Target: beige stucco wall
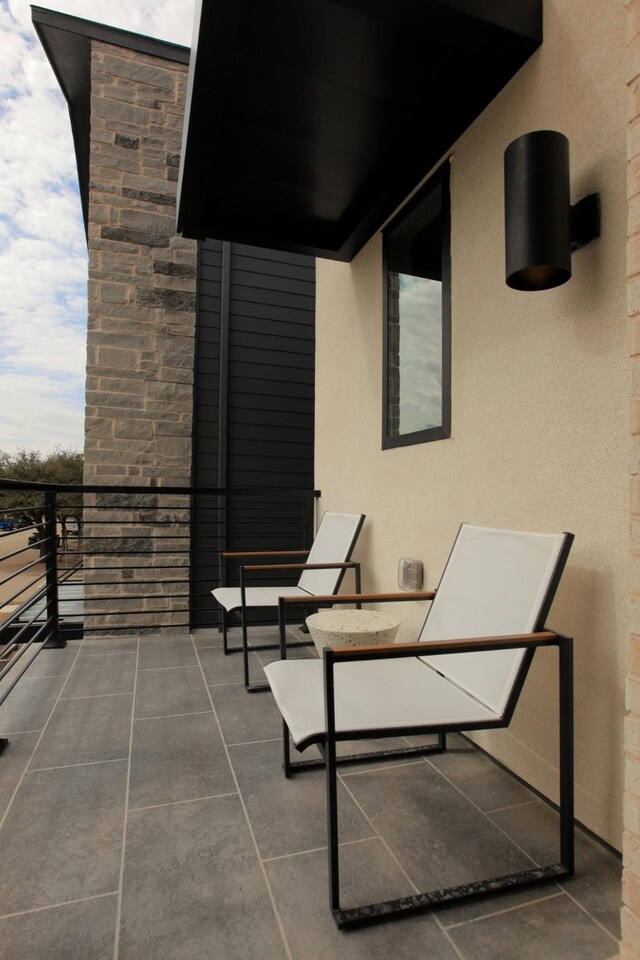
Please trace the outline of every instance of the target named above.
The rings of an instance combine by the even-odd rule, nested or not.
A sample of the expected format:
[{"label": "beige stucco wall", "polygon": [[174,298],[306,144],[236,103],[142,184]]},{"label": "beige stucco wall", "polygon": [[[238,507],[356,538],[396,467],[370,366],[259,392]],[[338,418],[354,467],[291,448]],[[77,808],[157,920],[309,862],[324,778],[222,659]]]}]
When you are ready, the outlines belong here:
[{"label": "beige stucco wall", "polygon": [[[381,239],[377,234],[350,264],[318,261],[316,485],[322,490],[322,509],[360,509],[368,515],[358,552],[365,565],[365,589],[394,588],[398,557],[413,556],[425,562],[426,586],[435,586],[460,521],[543,531],[570,530],[577,538],[548,624],[576,639],[576,811],[578,820],[619,849],[621,840],[623,762],[622,729],[628,602],[628,438],[629,434],[625,280],[626,189],[625,184],[625,10],[619,0],[546,0],[544,45],[453,148],[451,165],[453,310],[452,437],[447,440],[381,451],[382,321]],[[572,281],[554,291],[527,294],[511,291],[504,283],[503,150],[516,136],[541,127],[560,130],[570,138],[573,202],[596,189],[602,195],[603,237],[574,254]],[[482,745],[544,793],[556,800],[556,654],[538,653],[510,730],[477,737]],[[405,603],[397,608],[404,624],[399,639],[408,639],[427,608]]]}]

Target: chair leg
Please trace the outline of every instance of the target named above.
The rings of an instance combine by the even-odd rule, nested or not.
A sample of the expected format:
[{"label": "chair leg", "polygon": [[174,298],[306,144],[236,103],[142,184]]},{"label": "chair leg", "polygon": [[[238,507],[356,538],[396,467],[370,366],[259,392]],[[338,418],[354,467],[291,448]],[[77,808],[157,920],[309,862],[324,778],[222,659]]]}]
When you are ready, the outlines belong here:
[{"label": "chair leg", "polygon": [[250,693],[259,692],[270,690],[269,683],[251,683],[250,677],[249,660],[248,633],[245,608],[244,605],[241,610],[242,636],[243,674],[245,690]]},{"label": "chair leg", "polygon": [[290,778],[291,774],[290,745],[289,742],[289,730],[285,721],[283,719],[283,770],[285,778]]},{"label": "chair leg", "polygon": [[225,608],[221,608],[221,626],[223,638],[223,650],[225,655],[229,654],[227,629],[228,631],[227,617],[227,613]]},{"label": "chair leg", "polygon": [[338,822],[338,812],[336,746],[335,738],[328,735],[325,741],[325,752],[327,804],[328,871],[330,909],[334,912],[340,910],[339,865]]},{"label": "chair leg", "polygon": [[243,675],[245,688],[248,689],[250,684],[249,669],[249,655],[246,616],[245,608],[243,606],[241,613],[242,646],[243,662]]},{"label": "chair leg", "polygon": [[575,871],[574,779],[573,695],[573,662],[572,639],[563,637],[559,647],[559,727],[560,793],[560,859],[563,866],[568,872],[569,876],[573,876]]}]

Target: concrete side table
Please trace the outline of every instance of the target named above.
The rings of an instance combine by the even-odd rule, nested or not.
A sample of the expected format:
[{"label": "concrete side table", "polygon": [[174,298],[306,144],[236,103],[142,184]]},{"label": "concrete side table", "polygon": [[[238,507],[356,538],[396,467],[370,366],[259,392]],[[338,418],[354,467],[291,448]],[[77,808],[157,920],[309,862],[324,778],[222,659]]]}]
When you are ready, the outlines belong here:
[{"label": "concrete side table", "polygon": [[311,615],[305,620],[320,657],[324,646],[341,647],[379,643],[390,643],[394,641],[400,622],[396,617],[376,611],[350,609],[322,611]]}]

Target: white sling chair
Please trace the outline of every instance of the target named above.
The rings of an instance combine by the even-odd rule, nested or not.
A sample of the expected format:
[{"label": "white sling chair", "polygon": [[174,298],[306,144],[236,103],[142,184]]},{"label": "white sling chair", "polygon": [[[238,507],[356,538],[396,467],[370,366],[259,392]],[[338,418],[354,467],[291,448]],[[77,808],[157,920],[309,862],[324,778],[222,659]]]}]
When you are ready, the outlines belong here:
[{"label": "white sling chair", "polygon": [[[310,551],[282,551],[224,552],[220,557],[236,559],[261,558],[304,553],[306,560],[302,563],[258,563],[240,566],[240,587],[221,586],[211,592],[221,609],[223,641],[225,653],[230,652],[227,641],[228,613],[238,612],[241,618],[244,683],[248,691],[268,689],[268,684],[252,684],[250,680],[247,610],[271,610],[275,623],[278,613],[278,600],[284,593],[288,597],[294,596],[310,607],[314,606],[315,594],[332,595],[338,592],[346,569],[354,568],[356,593],[360,593],[360,565],[350,559],[365,519],[365,515],[324,512]],[[290,586],[246,586],[246,578],[250,573],[277,571],[302,571],[297,583]],[[265,649],[278,647],[274,644],[259,647]]]},{"label": "white sling chair", "polygon": [[[574,875],[573,803],[572,640],[543,628],[574,538],[571,533],[547,534],[491,529],[462,523],[436,592],[412,595],[433,601],[416,643],[332,649],[325,646],[323,661],[287,660],[283,645],[280,659],[264,669],[284,722],[284,770],[287,777],[297,768],[314,765],[314,761],[290,761],[288,732],[299,751],[314,743],[320,746],[327,775],[330,905],[338,927],[366,923],[494,893]],[[434,752],[446,749],[446,732],[505,727],[509,724],[536,647],[557,645],[559,652],[560,744],[560,862],[517,873],[347,910],[340,909],[336,753],[337,741],[437,733],[438,745],[421,751]],[[408,599],[411,593],[318,598],[337,603]],[[285,609],[298,601],[280,602],[281,631]]]}]

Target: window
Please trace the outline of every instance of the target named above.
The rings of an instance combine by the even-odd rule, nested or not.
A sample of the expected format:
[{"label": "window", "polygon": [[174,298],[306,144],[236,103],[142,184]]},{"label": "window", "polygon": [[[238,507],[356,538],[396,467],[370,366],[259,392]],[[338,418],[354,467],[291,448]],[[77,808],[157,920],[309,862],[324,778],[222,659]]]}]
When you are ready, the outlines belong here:
[{"label": "window", "polygon": [[405,207],[383,233],[384,268],[384,367],[382,448],[388,448],[450,437],[451,399],[450,234],[449,169],[446,164]]}]

